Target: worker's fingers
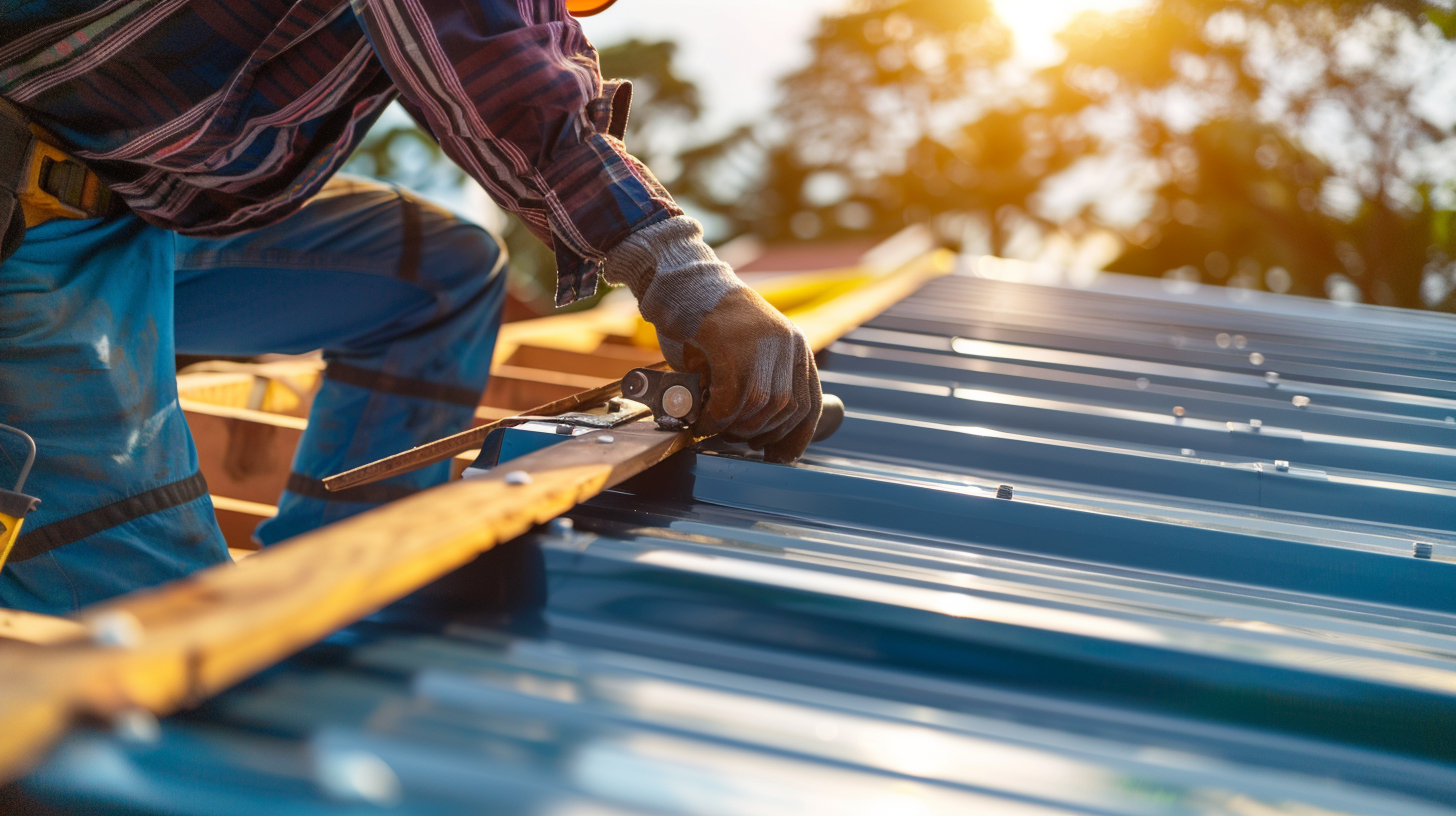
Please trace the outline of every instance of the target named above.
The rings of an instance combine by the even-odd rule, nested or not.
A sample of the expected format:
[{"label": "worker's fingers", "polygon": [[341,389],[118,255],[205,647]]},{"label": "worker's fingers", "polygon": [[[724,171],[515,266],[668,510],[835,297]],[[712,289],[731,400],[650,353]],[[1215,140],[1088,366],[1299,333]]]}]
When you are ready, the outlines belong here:
[{"label": "worker's fingers", "polygon": [[741,286],[725,294],[705,317],[693,339],[684,346],[683,356],[685,368],[704,375],[709,394],[705,410],[693,428],[701,435],[722,434],[733,440],[747,440],[756,447],[777,444],[776,450],[801,452],[806,444],[779,445],[811,417],[817,418],[819,386],[811,352],[801,331],[751,289]]},{"label": "worker's fingers", "polygon": [[782,421],[780,416],[793,410],[793,369],[795,362],[791,337],[762,338],[754,358],[754,374],[750,380],[742,409],[737,419],[725,429],[725,436],[736,441],[750,440],[776,427],[775,420]]},{"label": "worker's fingers", "polygon": [[790,430],[777,441],[766,444],[764,451],[766,461],[777,463],[790,463],[801,457],[811,441],[817,426],[822,408],[822,393],[813,356],[806,343],[803,348],[803,363],[799,369],[801,375],[796,380],[795,391],[797,400],[803,408],[786,427]]},{"label": "worker's fingers", "polygon": [[813,401],[810,391],[810,379],[813,379],[813,391],[817,392],[817,373],[812,355],[805,344],[796,343],[793,354],[785,358],[786,370],[790,379],[784,390],[789,396],[784,406],[771,420],[764,424],[763,429],[748,439],[749,445],[755,449],[763,449],[785,438],[810,415],[813,408]]}]

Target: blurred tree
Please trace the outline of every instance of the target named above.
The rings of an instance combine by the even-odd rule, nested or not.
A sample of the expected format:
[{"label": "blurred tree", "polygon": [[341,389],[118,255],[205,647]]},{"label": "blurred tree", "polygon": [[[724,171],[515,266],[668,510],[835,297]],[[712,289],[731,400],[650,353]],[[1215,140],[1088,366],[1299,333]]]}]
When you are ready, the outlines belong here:
[{"label": "blurred tree", "polygon": [[[950,136],[965,119],[964,110],[988,111],[1001,102],[995,70],[1010,53],[1009,33],[995,18],[986,0],[897,0],[868,0],[841,14],[825,16],[810,43],[813,56],[808,66],[784,80],[784,97],[768,127],[745,127],[684,154],[676,192],[726,217],[734,232],[753,232],[767,241],[851,233],[884,233],[944,211],[956,195],[993,195],[992,187],[973,184],[976,164],[960,160],[939,136]],[[995,145],[977,143],[975,133],[958,134],[964,148],[996,150]]]},{"label": "blurred tree", "polygon": [[[680,75],[674,61],[677,45],[671,42],[646,42],[634,39],[599,50],[603,76],[633,80],[633,100],[624,141],[661,178],[670,179],[678,173],[675,158],[681,130],[700,116],[701,108],[697,86]],[[446,158],[434,140],[396,106],[388,110],[343,169],[399,184],[446,201],[458,200],[467,176]],[[502,214],[506,220],[503,235],[510,257],[510,289],[514,298],[530,305],[537,313],[551,312],[555,270],[554,255],[513,217]],[[579,301],[565,311],[592,308],[600,297]]]},{"label": "blurred tree", "polygon": [[[1126,232],[1132,246],[1118,269],[1261,288],[1411,307],[1432,303],[1449,284],[1449,241],[1442,231],[1456,174],[1432,158],[1452,148],[1451,111],[1429,108],[1421,99],[1431,88],[1428,67],[1456,58],[1443,28],[1424,3],[1234,2],[1211,0],[1161,0],[1139,14],[1082,18],[1063,35],[1068,59],[1047,71],[1057,115],[1097,143],[1090,152],[1104,157],[1135,145],[1152,168],[1147,217]],[[1098,133],[1087,123],[1122,113],[1122,128]]]},{"label": "blurred tree", "polygon": [[684,154],[678,190],[725,217],[733,230],[773,240],[855,233],[886,234],[909,222],[933,222],[953,241],[971,224],[980,224],[992,252],[1004,253],[1025,230],[1075,232],[1097,225],[1118,231],[1129,247],[1113,267],[1129,272],[1406,306],[1435,303],[1453,287],[1451,211],[1456,204],[1456,162],[1449,161],[1456,109],[1434,82],[1456,62],[1456,15],[1417,0],[1354,4],[1330,0],[1154,0],[1132,12],[1081,15],[1061,36],[1066,59],[1030,76],[1011,60],[1007,33],[984,2],[862,0],[848,11],[823,18],[808,67],[786,79],[777,118]]}]

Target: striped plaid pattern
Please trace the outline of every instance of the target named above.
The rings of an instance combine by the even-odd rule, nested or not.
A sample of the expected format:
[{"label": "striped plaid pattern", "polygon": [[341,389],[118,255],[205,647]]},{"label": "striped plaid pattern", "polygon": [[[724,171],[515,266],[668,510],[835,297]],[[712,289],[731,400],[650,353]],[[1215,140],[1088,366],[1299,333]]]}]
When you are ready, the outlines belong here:
[{"label": "striped plaid pattern", "polygon": [[191,235],[222,236],[271,223],[298,209],[342,165],[386,105],[397,97],[436,137],[447,154],[557,252],[559,305],[594,293],[602,260],[627,234],[682,213],[651,173],[605,130],[604,87],[594,50],[560,0],[352,0],[237,0],[0,0],[0,95],[26,108],[151,223]]}]

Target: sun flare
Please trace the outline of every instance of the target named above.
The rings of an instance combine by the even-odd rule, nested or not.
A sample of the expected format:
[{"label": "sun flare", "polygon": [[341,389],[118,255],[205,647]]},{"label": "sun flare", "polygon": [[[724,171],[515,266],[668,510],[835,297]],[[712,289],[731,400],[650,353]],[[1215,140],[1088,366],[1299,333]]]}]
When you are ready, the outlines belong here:
[{"label": "sun flare", "polygon": [[996,14],[1012,33],[1018,52],[1025,58],[1035,62],[1050,62],[1061,54],[1054,37],[1080,13],[1086,11],[1115,12],[1146,5],[1147,0],[991,0]]}]

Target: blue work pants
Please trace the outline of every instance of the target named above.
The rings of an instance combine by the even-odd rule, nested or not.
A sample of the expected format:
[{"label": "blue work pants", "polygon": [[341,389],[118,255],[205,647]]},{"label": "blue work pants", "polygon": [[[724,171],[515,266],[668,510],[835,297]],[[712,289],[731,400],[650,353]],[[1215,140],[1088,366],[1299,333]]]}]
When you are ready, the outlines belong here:
[{"label": "blue work pants", "polygon": [[[25,491],[41,498],[0,577],[0,606],[59,614],[141,587],[153,585],[229,559],[176,395],[175,353],[236,356],[323,350],[327,367],[275,518],[261,524],[255,536],[267,545],[446,480],[448,462],[339,494],[325,493],[320,478],[467,428],[486,382],[505,293],[504,252],[487,231],[387,185],[339,176],[301,210],[278,224],[226,239],[191,239],[149,225],[132,214],[90,220],[52,220],[31,229],[17,253],[0,265],[0,420],[34,436],[39,454]],[[0,456],[0,473],[15,473]]]}]

